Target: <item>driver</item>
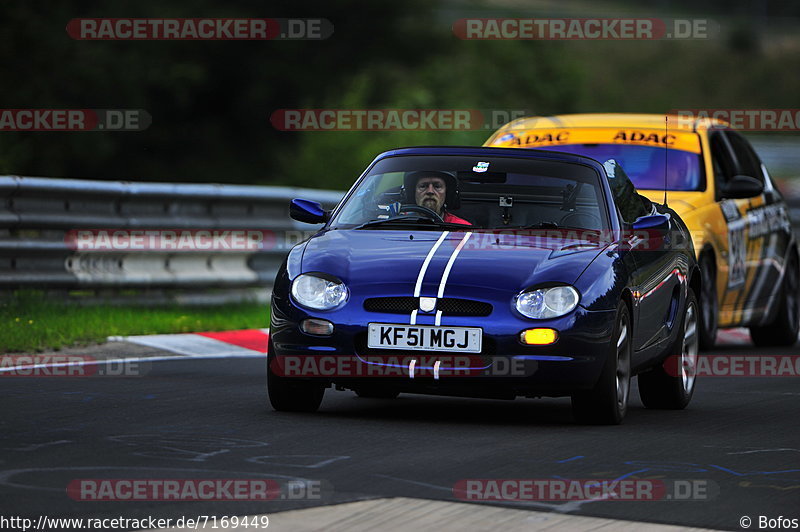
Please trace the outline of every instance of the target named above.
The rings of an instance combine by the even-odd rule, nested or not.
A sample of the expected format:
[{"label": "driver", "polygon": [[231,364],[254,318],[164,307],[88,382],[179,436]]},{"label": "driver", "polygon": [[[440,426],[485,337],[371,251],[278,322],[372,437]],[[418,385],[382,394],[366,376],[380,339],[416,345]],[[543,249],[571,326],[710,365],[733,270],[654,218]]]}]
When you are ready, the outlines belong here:
[{"label": "driver", "polygon": [[454,191],[456,186],[455,180],[451,175],[444,172],[428,172],[420,171],[409,175],[412,183],[416,181],[414,188],[415,201],[418,206],[425,207],[435,212],[442,218],[444,222],[465,225],[473,225],[468,221],[446,211],[448,195],[447,192],[449,182],[451,183]]}]

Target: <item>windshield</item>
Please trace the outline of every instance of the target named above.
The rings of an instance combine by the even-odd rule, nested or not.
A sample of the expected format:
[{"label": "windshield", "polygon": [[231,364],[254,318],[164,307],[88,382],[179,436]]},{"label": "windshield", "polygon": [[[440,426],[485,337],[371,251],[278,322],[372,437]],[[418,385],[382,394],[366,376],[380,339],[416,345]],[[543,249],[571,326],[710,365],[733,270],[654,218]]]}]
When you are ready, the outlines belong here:
[{"label": "windshield", "polygon": [[378,162],[358,184],[335,215],[331,223],[333,229],[371,228],[392,229],[410,225],[424,229],[493,229],[567,227],[584,229],[607,230],[609,225],[599,173],[590,167],[573,163],[504,157],[430,156],[407,155],[387,158]]},{"label": "windshield", "polygon": [[665,182],[664,164],[666,151],[667,164],[666,185],[667,190],[676,191],[692,191],[703,190],[705,186],[700,161],[700,155],[688,151],[659,147],[624,144],[560,144],[558,145],[532,149],[543,149],[587,156],[599,161],[614,159],[622,166],[638,190],[652,189],[663,190]]}]

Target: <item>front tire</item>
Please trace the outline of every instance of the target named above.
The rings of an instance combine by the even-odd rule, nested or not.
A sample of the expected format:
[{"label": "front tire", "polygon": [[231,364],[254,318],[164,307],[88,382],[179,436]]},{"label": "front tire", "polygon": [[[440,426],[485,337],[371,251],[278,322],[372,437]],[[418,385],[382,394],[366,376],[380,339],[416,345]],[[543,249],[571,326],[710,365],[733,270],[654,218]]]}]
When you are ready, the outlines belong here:
[{"label": "front tire", "polygon": [[[273,409],[280,412],[316,412],[320,407],[326,387],[318,383],[297,378],[279,376],[273,370],[274,356],[267,355],[267,389],[270,402]],[[272,354],[273,350],[270,342],[268,351]]]},{"label": "front tire", "polygon": [[786,272],[780,289],[781,295],[778,313],[772,323],[764,326],[754,326],[749,328],[753,343],[759,347],[791,346],[796,343],[800,326],[800,296],[798,292],[799,285],[798,262],[793,252],[791,257],[787,262]]},{"label": "front tire", "polygon": [[620,302],[607,358],[603,371],[596,385],[591,391],[577,393],[572,396],[572,403],[573,415],[578,423],[591,424],[620,424],[626,415],[630,385],[631,374],[632,332],[630,314],[629,310],[625,302]]},{"label": "front tire", "polygon": [[[699,347],[699,331],[698,324],[700,320],[696,298],[693,292],[690,288],[688,291],[686,308],[681,324],[680,335],[673,351],[665,362],[638,376],[639,394],[645,407],[653,409],[684,409],[690,402],[694,391],[697,372],[697,363]],[[670,371],[665,370],[664,364],[669,364]]]}]

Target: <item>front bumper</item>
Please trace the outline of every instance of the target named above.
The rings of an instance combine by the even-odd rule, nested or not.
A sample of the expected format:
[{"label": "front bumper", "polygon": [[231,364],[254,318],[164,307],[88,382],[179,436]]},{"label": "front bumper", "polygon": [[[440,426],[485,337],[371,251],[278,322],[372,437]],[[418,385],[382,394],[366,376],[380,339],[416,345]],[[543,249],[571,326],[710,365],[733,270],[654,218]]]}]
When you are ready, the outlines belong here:
[{"label": "front bumper", "polygon": [[[528,320],[495,303],[492,315],[485,317],[442,317],[442,326],[480,327],[483,331],[483,349],[480,354],[461,355],[444,352],[371,349],[367,347],[367,323],[393,323],[409,325],[411,316],[366,311],[360,301],[350,301],[339,310],[313,313],[294,304],[287,293],[273,292],[268,364],[276,375],[302,379],[312,379],[347,389],[388,388],[403,392],[478,397],[512,398],[518,396],[560,396],[592,388],[599,378],[611,349],[615,311],[588,311],[580,306],[567,316],[550,320]],[[544,346],[523,345],[519,339],[520,332],[530,327],[551,327],[560,333],[556,343]],[[307,318],[326,319],[334,324],[334,334],[325,337],[308,335],[300,330],[300,322]],[[418,315],[417,325],[433,325],[433,316]]]}]

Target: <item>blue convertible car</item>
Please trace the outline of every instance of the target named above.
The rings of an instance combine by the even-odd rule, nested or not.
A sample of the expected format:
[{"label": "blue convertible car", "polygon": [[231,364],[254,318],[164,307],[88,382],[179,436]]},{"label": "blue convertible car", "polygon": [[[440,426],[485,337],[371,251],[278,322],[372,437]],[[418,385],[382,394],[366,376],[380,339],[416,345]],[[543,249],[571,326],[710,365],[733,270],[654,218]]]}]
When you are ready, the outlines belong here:
[{"label": "blue convertible car", "polygon": [[312,201],[293,199],[289,210],[294,220],[325,225],[315,235],[291,250],[274,283],[267,369],[268,393],[273,408],[280,411],[316,411],[327,387],[355,391],[359,396],[393,398],[402,392],[492,398],[570,396],[577,421],[618,424],[626,414],[631,377],[638,375],[641,400],[648,408],[684,408],[692,397],[696,375],[699,275],[689,232],[673,211],[638,194],[624,172],[612,159],[601,163],[585,157],[560,153],[501,148],[418,147],[392,150],[378,156],[331,213]]}]

